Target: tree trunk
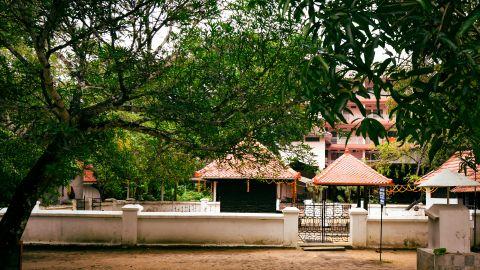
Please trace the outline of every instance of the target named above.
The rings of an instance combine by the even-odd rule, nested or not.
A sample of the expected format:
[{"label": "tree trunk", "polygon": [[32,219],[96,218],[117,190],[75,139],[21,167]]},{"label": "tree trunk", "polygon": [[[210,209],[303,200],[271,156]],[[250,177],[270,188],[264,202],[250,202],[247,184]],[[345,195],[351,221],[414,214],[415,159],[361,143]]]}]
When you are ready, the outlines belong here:
[{"label": "tree trunk", "polygon": [[164,201],[165,185],[164,186],[165,182],[162,178],[161,185],[161,201]]},{"label": "tree trunk", "polygon": [[0,269],[18,269],[20,266],[20,245],[19,243],[32,210],[35,206],[36,202],[48,187],[50,182],[46,174],[46,170],[47,166],[53,164],[57,161],[62,148],[63,136],[57,136],[49,145],[17,187],[6,212],[0,222]]},{"label": "tree trunk", "polygon": [[177,201],[178,185],[178,182],[176,181],[175,180],[174,191],[174,201]]}]

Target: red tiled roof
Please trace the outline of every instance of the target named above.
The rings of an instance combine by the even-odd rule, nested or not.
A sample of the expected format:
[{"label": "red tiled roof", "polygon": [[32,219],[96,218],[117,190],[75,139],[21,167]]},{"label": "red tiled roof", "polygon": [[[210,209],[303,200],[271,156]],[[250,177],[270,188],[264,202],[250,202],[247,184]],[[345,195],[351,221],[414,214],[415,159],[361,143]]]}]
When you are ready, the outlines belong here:
[{"label": "red tiled roof", "polygon": [[96,183],[97,181],[94,175],[93,167],[90,163],[90,165],[85,166],[83,172],[83,182],[86,183]]},{"label": "red tiled roof", "polygon": [[[428,173],[421,178],[422,179],[415,184],[419,184],[427,180],[441,172],[442,170],[447,169],[453,172],[460,173],[465,173],[461,169],[461,164],[462,162],[461,157],[464,157],[470,154],[470,151],[462,152],[462,153],[458,152],[453,155],[437,169]],[[480,181],[480,172],[475,175],[474,169],[467,167],[466,176],[471,179],[476,181]],[[474,187],[456,187],[451,191],[456,192],[474,192]],[[477,169],[480,169],[480,165],[477,165]]]},{"label": "red tiled roof", "polygon": [[298,179],[302,176],[298,172],[283,164],[283,162],[276,157],[265,147],[257,142],[257,144],[266,156],[262,158],[262,161],[258,161],[253,155],[243,155],[240,159],[230,154],[223,160],[216,160],[212,162],[199,171],[195,172],[195,177],[205,179],[258,179],[281,180],[291,180]]},{"label": "red tiled roof", "polygon": [[347,149],[345,153],[337,159],[330,165],[313,179],[314,184],[319,185],[328,185],[351,186],[385,186],[394,184],[392,180],[382,175],[363,162],[351,155]]}]

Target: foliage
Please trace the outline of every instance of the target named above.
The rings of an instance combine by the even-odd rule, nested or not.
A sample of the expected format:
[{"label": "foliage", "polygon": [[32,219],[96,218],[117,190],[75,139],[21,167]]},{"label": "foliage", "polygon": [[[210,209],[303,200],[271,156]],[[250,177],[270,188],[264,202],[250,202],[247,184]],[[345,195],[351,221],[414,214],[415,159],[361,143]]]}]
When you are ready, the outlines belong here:
[{"label": "foliage", "polygon": [[[221,4],[209,0],[177,1],[141,0],[135,1],[81,1],[0,1],[0,132],[9,135],[1,137],[1,147],[8,147],[8,140],[26,149],[25,158],[16,168],[2,162],[2,181],[11,181],[11,187],[16,186],[7,211],[0,222],[0,260],[7,259],[13,264],[19,262],[11,255],[15,250],[35,201],[46,192],[77,173],[74,168],[65,165],[78,161],[91,161],[96,167],[105,194],[123,194],[126,179],[135,196],[155,194],[160,180],[182,181],[191,170],[193,157],[208,158],[219,157],[228,152],[251,152],[250,142],[260,141],[277,153],[280,147],[300,138],[307,129],[304,107],[305,100],[299,93],[298,73],[306,55],[317,48],[298,34],[299,26],[280,15],[274,3],[266,3],[267,8],[247,5],[244,1]],[[158,145],[163,149],[156,159],[151,156]],[[129,145],[125,140],[130,137],[142,143]],[[1,158],[11,162],[17,157],[13,155]],[[241,141],[245,142],[241,148],[235,147]],[[150,169],[154,172],[151,176],[145,175]],[[61,175],[62,170],[70,175]]]},{"label": "foliage", "polygon": [[[285,10],[298,20],[303,20],[307,32],[320,43],[318,54],[312,55],[310,63],[305,72],[305,94],[310,100],[310,112],[313,118],[320,114],[332,125],[339,121],[346,122],[342,115],[348,101],[356,103],[365,117],[365,111],[357,97],[367,97],[370,93],[362,84],[366,81],[373,82],[372,94],[378,99],[384,91],[391,95],[397,105],[390,114],[395,116],[399,139],[405,142],[408,138],[422,146],[429,145],[430,161],[441,148],[453,151],[471,148],[475,155],[475,163],[480,163],[480,130],[477,122],[480,116],[479,74],[480,52],[479,46],[480,6],[479,1],[416,1],[412,0],[400,1],[357,0],[337,1],[315,0],[283,0]],[[376,138],[385,136],[385,131],[375,119],[365,118],[357,128],[356,133]]]},{"label": "foliage", "polygon": [[178,200],[181,201],[199,201],[200,199],[207,198],[211,200],[211,194],[207,191],[199,192],[191,190],[187,190],[179,196]]},{"label": "foliage", "polygon": [[374,165],[376,170],[382,174],[386,175],[390,174],[390,171],[393,163],[402,164],[403,168],[407,164],[414,164],[417,169],[417,172],[419,172],[420,167],[425,165],[421,163],[427,161],[423,159],[424,154],[421,149],[413,144],[408,143],[390,142],[386,142],[377,146],[376,145],[377,155],[376,161]]}]

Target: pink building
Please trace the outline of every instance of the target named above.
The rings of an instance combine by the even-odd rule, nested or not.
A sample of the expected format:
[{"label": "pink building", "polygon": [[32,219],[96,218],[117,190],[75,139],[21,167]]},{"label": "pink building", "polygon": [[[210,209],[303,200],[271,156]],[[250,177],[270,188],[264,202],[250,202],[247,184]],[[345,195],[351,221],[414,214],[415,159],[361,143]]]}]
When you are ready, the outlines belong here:
[{"label": "pink building", "polygon": [[[339,124],[334,128],[327,124],[324,131],[315,130],[305,136],[304,143],[310,146],[314,155],[316,156],[316,162],[319,169],[323,169],[330,164],[344,153],[347,146],[352,155],[359,159],[370,161],[375,160],[375,148],[374,144],[369,138],[365,138],[352,134],[346,145],[347,134],[354,129],[357,124],[364,118],[359,109],[355,103],[348,103],[347,106],[352,111],[353,115],[345,111],[344,116],[348,123]],[[393,126],[394,122],[389,118],[389,114],[387,106],[388,97],[382,96],[379,102],[380,106],[377,110],[376,97],[367,98],[369,99],[359,97],[367,112],[367,117],[376,119],[385,126],[387,130]],[[388,131],[389,137],[396,137],[396,131]]]}]

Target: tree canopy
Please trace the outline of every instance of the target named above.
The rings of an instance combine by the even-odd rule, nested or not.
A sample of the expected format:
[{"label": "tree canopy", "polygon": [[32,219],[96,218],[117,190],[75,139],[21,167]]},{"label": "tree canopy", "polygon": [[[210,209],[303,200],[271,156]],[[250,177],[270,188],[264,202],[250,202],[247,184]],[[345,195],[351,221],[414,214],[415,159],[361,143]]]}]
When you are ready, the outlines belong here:
[{"label": "tree canopy", "polygon": [[[356,103],[366,117],[365,110],[357,98],[369,96],[369,90],[364,85],[365,81],[373,83],[372,94],[378,98],[385,92],[393,98],[397,105],[391,114],[395,117],[398,138],[403,141],[410,140],[421,145],[430,145],[430,160],[439,149],[446,148],[451,151],[472,149],[475,155],[475,162],[480,164],[480,132],[478,121],[480,114],[479,75],[480,47],[480,5],[479,1],[441,1],[417,0],[396,1],[358,0],[337,1],[315,0],[283,0],[284,12],[304,23],[306,32],[320,43],[317,54],[312,55],[308,69],[304,73],[304,91],[310,102],[310,114],[315,117],[320,114],[332,125],[339,121],[345,121],[342,114],[348,101]],[[355,132],[372,138],[385,137],[385,130],[375,119],[365,118]]]},{"label": "tree canopy", "polygon": [[[298,35],[299,25],[280,16],[278,7],[272,2],[265,8],[241,1],[223,4],[208,0],[186,1],[141,0],[135,1],[55,1],[1,1],[0,6],[0,125],[2,150],[19,146],[25,153],[12,153],[2,158],[2,173],[16,188],[6,213],[0,222],[1,256],[13,263],[12,255],[36,200],[49,189],[72,177],[76,171],[67,169],[69,176],[59,174],[58,169],[73,168],[76,160],[99,154],[94,152],[108,145],[119,131],[139,133],[156,138],[159,145],[167,145],[179,153],[202,157],[216,157],[228,152],[249,151],[248,147],[236,147],[241,140],[244,146],[257,140],[275,150],[293,140],[298,140],[307,129],[303,95],[299,95],[298,71],[305,61],[304,56],[316,49],[312,42]],[[127,177],[135,174],[135,168],[110,169]]]}]

